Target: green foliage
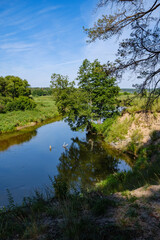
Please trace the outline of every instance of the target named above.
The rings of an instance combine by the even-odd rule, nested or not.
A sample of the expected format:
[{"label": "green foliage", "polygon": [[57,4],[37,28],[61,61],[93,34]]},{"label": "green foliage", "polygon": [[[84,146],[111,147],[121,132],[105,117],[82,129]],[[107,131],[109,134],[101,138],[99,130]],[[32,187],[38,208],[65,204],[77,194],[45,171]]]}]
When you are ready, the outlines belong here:
[{"label": "green foliage", "polygon": [[92,202],[92,208],[91,208],[94,215],[96,216],[100,216],[105,215],[109,207],[112,207],[110,206],[115,207],[116,205],[116,203],[114,201],[107,198],[98,198],[93,201],[95,202]]},{"label": "green foliage", "polygon": [[67,181],[66,181],[59,176],[55,177],[57,176],[54,176],[54,180],[52,181],[51,177],[50,180],[51,180],[54,190],[55,194],[55,198],[56,197],[59,199],[64,199],[68,196],[69,192]]},{"label": "green foliage", "polygon": [[0,113],[4,113],[5,111],[5,106],[1,104],[0,105]]},{"label": "green foliage", "polygon": [[72,128],[73,129],[81,128],[86,127],[87,122],[88,124],[88,119],[90,119],[90,108],[88,104],[88,98],[87,94],[80,89],[74,87],[74,82],[69,82],[67,76],[63,76],[59,74],[53,74],[51,77],[51,88],[53,88],[53,93],[56,103],[57,106],[60,113],[61,114],[65,116],[67,115],[67,120]]},{"label": "green foliage", "polygon": [[[131,190],[138,188],[142,186],[147,185],[159,184],[160,180],[160,166],[158,161],[159,157],[158,157],[156,163],[155,161],[153,165],[150,161],[151,147],[150,145],[146,150],[146,155],[148,156],[144,156],[140,154],[139,155],[138,160],[137,158],[133,168],[132,171],[116,173],[108,176],[105,180],[97,184],[97,189],[102,191],[102,192],[106,194],[116,192],[122,191]],[[130,197],[130,195],[128,195],[128,200],[129,198],[130,202],[134,202],[135,200]],[[158,150],[152,148],[152,153],[153,155],[153,151],[158,154]],[[141,151],[143,152],[143,148]]]},{"label": "green foliage", "polygon": [[18,77],[12,76],[7,76],[5,77],[0,77],[0,113],[5,113],[3,112],[9,111],[26,110],[35,108],[36,105],[33,100],[29,98],[31,91],[29,88],[29,84],[28,84],[27,80],[23,80]]},{"label": "green foliage", "polygon": [[127,191],[122,192],[122,196],[125,196],[127,201],[130,203],[134,203],[137,199],[137,197],[136,196],[132,196],[130,192],[131,191],[125,190]]},{"label": "green foliage", "polygon": [[31,88],[31,92],[32,96],[47,96],[52,95],[52,89],[50,88]]},{"label": "green foliage", "polygon": [[70,239],[79,240],[100,240],[101,238],[100,234],[99,233],[99,229],[94,221],[93,221],[87,217],[83,216],[75,218],[70,213],[69,215],[65,214],[66,215],[66,219],[65,220],[61,225],[61,230],[63,235],[63,239],[70,240]]},{"label": "green foliage", "polygon": [[96,120],[113,116],[115,113],[117,105],[117,101],[116,97],[118,96],[119,88],[116,84],[115,78],[110,78],[103,65],[102,65],[96,60],[92,63],[85,59],[79,69],[77,78],[79,87],[80,88],[76,88],[74,82],[69,82],[67,76],[63,76],[59,74],[53,74],[51,77],[51,87],[53,90],[54,97],[59,111],[62,115],[67,115],[67,119],[72,129],[82,129],[87,126],[87,128],[90,132],[91,128],[91,120],[96,119]]},{"label": "green foliage", "polygon": [[11,209],[15,208],[15,205],[13,197],[10,191],[8,190],[10,189],[7,189],[8,199],[9,204],[8,208]]},{"label": "green foliage", "polygon": [[[118,99],[120,106],[126,106],[125,112],[127,112],[131,114],[142,111],[146,111],[146,102],[147,100],[145,96],[139,95],[135,92],[135,94],[126,95],[122,94],[121,93],[118,97]],[[156,118],[156,113],[160,111],[160,99],[159,97],[154,101],[153,102],[151,107],[150,110],[155,116]]]},{"label": "green foliage", "polygon": [[73,99],[76,100],[73,98],[72,98],[74,91],[74,82],[71,82],[71,84],[68,80],[68,76],[63,76],[59,74],[52,74],[51,79],[51,87],[53,91],[54,96],[59,112],[64,115],[68,112],[69,112],[70,106],[72,103],[73,105]]},{"label": "green foliage", "polygon": [[106,136],[105,140],[109,142],[114,142],[125,139],[126,134],[127,135],[129,128],[131,125],[133,121],[134,117],[129,117],[131,118],[126,118],[121,122],[120,122],[118,117],[114,122],[113,120],[113,125],[111,121],[111,125],[110,123],[108,130],[107,128],[105,132],[104,133],[105,138]]},{"label": "green foliage", "polygon": [[32,109],[33,110],[17,111],[2,113],[0,115],[0,132],[9,132],[15,130],[17,126],[22,126],[30,124],[30,122],[35,122],[40,123],[46,120],[47,119],[52,119],[55,117],[59,116],[56,105],[55,106],[55,101],[53,101],[53,97],[49,96],[44,96],[35,98],[34,99],[36,103],[36,108]]},{"label": "green foliage", "polygon": [[11,111],[26,110],[30,110],[35,108],[36,107],[36,103],[31,99],[27,97],[21,96],[19,98],[15,98],[10,102],[7,103],[5,109],[7,111]]},{"label": "green foliage", "polygon": [[92,121],[92,126],[94,127],[96,132],[99,132],[97,133],[104,135],[102,136],[106,137],[106,141],[107,139],[107,137],[111,128],[112,128],[112,126],[116,121],[117,123],[117,120],[118,114],[113,115],[111,118],[104,119],[106,120],[101,124],[97,124],[93,122]]},{"label": "green foliage", "polygon": [[118,86],[116,86],[116,79],[111,77],[109,77],[109,75],[103,65],[102,66],[98,60],[96,60],[92,63],[85,59],[79,69],[77,79],[79,82],[78,84],[80,88],[87,92],[88,96],[88,104],[91,108],[92,116],[94,116],[97,118],[105,118],[112,115],[115,110],[116,104],[117,104],[116,97],[118,96],[119,90],[120,90]]},{"label": "green foliage", "polygon": [[31,94],[31,90],[28,87],[30,86],[27,81],[28,80],[22,80],[21,78],[13,76],[8,76],[4,77],[0,77],[0,96],[5,97],[18,98],[20,96],[29,96]]},{"label": "green foliage", "polygon": [[134,207],[131,207],[127,210],[126,215],[128,217],[132,217],[130,218],[134,217],[137,217],[138,216],[138,212],[137,211]]},{"label": "green foliage", "polygon": [[155,141],[159,139],[160,137],[160,132],[155,130],[153,131],[152,131],[150,135],[151,141]]},{"label": "green foliage", "polygon": [[131,137],[131,140],[127,146],[127,151],[128,151],[134,154],[135,155],[136,155],[139,148],[141,144],[141,141],[143,137],[142,132],[141,134],[140,130],[136,129],[136,131],[135,129]]}]

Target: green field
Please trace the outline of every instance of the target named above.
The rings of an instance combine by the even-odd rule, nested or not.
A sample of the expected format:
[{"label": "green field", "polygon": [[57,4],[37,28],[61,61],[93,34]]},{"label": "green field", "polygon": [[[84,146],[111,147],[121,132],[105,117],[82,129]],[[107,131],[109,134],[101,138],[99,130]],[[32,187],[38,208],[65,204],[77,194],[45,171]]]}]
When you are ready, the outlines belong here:
[{"label": "green field", "polygon": [[[125,106],[127,107],[126,112],[130,113],[130,114],[142,111],[145,111],[147,106],[147,97],[141,97],[137,95],[132,94],[128,95],[123,95],[123,94],[119,96],[118,97],[118,101],[121,101],[121,106]],[[150,107],[148,110],[155,113],[156,112],[160,112],[160,98],[157,98],[154,102]]]},{"label": "green field", "polygon": [[16,130],[16,127],[21,126],[28,125],[32,122],[38,122],[36,123],[42,122],[45,120],[53,118],[59,115],[58,112],[58,111],[52,96],[42,96],[40,97],[35,97],[34,99],[37,105],[35,109],[31,110],[21,111],[15,111],[11,112],[3,113],[0,114],[0,131],[1,133],[8,132],[15,130]]}]

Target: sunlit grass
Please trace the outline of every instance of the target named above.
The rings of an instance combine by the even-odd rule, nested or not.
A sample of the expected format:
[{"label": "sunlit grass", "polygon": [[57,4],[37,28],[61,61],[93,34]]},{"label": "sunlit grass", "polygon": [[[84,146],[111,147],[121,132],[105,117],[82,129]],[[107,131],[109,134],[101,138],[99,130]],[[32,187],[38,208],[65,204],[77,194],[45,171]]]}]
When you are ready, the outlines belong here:
[{"label": "sunlit grass", "polygon": [[[133,94],[129,94],[131,95],[120,95],[118,98],[119,101],[121,101],[121,106],[125,106],[127,107],[126,112],[131,113],[139,112],[141,111],[145,111],[147,106],[147,98],[145,97],[136,96]],[[156,99],[154,103],[152,105],[150,109],[151,112],[160,112],[160,98]]]},{"label": "sunlit grass", "polygon": [[15,111],[11,112],[3,113],[0,114],[0,132],[8,132],[13,130],[18,126],[22,126],[27,125],[32,122],[36,122],[38,123],[51,118],[58,116],[58,111],[52,96],[40,96],[42,97],[38,97],[34,98],[34,99],[37,104],[36,108],[32,110],[20,111]]}]

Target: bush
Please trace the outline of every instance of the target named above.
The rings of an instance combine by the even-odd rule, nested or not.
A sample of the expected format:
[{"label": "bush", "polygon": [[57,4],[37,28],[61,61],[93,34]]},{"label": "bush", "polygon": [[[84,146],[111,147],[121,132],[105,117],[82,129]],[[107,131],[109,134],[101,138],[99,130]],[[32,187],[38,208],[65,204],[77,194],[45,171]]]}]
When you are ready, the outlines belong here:
[{"label": "bush", "polygon": [[141,141],[143,137],[142,133],[138,130],[138,129],[134,131],[131,137],[131,142],[128,144],[127,149],[129,151],[135,155],[136,155],[139,148],[141,144]]},{"label": "bush", "polygon": [[0,113],[4,113],[5,111],[5,106],[1,104],[0,105]]},{"label": "bush", "polygon": [[152,142],[158,140],[160,137],[160,131],[154,130],[150,133],[150,137]]},{"label": "bush", "polygon": [[27,97],[20,96],[20,97],[15,99],[12,101],[7,103],[5,109],[7,111],[12,111],[23,110],[27,110],[34,109],[36,107],[36,103],[31,99]]}]

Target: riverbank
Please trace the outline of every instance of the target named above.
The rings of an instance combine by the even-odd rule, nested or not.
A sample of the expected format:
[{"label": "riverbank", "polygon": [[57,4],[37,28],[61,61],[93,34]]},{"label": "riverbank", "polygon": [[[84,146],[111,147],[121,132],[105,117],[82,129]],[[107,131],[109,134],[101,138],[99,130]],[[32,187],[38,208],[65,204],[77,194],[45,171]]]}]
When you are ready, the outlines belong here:
[{"label": "riverbank", "polygon": [[48,199],[45,199],[43,195],[37,192],[34,197],[25,199],[22,206],[18,207],[15,206],[11,195],[9,195],[10,204],[7,210],[5,209],[1,210],[0,217],[0,240],[7,240],[11,239],[18,240],[26,239],[35,240],[50,239],[83,240],[99,240],[106,239],[112,240],[121,239],[125,240],[129,239],[132,240],[159,239],[160,237],[159,227],[160,211],[160,204],[159,200],[160,194],[160,185],[145,186],[133,191],[127,191],[106,196],[98,192],[90,192],[92,193],[83,192],[70,195],[64,195],[59,198],[53,197],[50,194]]},{"label": "riverbank", "polygon": [[110,144],[117,149],[124,151],[126,151],[136,155],[138,149],[142,146],[146,146],[152,144],[152,141],[156,139],[157,141],[160,137],[160,114],[159,112],[155,113],[147,113],[141,112],[137,113],[137,112],[131,114],[127,112],[121,115],[110,120],[107,119],[102,125],[99,125],[95,126],[98,132],[104,136],[105,140],[108,144]]},{"label": "riverbank", "polygon": [[122,151],[127,152],[136,157],[138,157],[138,153],[139,149],[153,144],[152,143],[154,140],[154,145],[160,141],[160,100],[159,98],[152,104],[151,108],[147,109],[147,98],[144,97],[142,98],[138,96],[131,95],[127,96],[121,94],[118,98],[119,103],[122,107],[126,106],[120,114],[116,115],[111,118],[107,119],[101,124],[96,124],[92,123],[95,132],[99,134],[103,135],[105,142],[109,144],[113,147]]},{"label": "riverbank", "polygon": [[11,112],[3,113],[0,114],[0,133],[2,133],[11,132],[16,130],[20,130],[23,128],[35,125],[38,123],[40,123],[48,119],[52,119],[55,117],[59,116],[59,114],[56,106],[52,96],[40,96],[42,97],[38,97],[34,98],[35,101],[37,105],[35,109],[31,110],[21,111],[15,111]]},{"label": "riverbank", "polygon": [[132,190],[141,187],[145,185],[159,184],[160,180],[160,166],[159,162],[160,156],[160,121],[159,104],[153,107],[154,111],[152,111],[145,113],[143,110],[142,103],[138,104],[136,99],[137,106],[134,105],[128,108],[119,115],[109,119],[107,119],[101,124],[93,124],[93,129],[99,134],[103,135],[105,141],[114,148],[127,153],[131,154],[133,161],[133,165],[132,170],[127,172],[117,173],[107,176],[105,180],[100,182],[96,186],[96,190],[107,194],[113,193],[121,191]]}]

